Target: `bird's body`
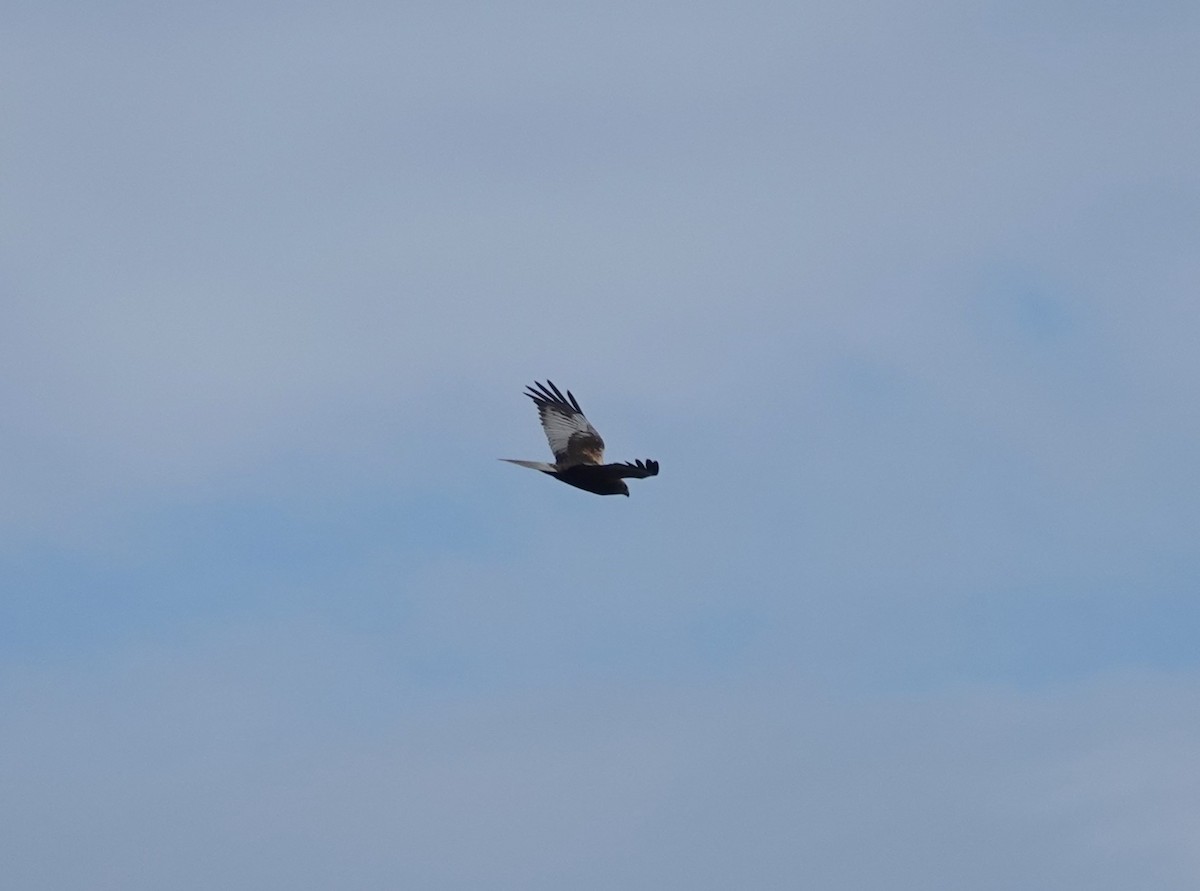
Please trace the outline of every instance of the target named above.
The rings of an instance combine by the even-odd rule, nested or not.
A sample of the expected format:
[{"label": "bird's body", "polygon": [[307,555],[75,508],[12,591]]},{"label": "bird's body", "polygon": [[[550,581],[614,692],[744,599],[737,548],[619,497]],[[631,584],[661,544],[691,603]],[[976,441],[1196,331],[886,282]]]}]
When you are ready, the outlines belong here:
[{"label": "bird's body", "polygon": [[602,495],[630,494],[625,478],[642,478],[657,475],[659,471],[658,461],[651,460],[608,464],[603,463],[604,441],[587,420],[573,394],[568,390],[566,396],[551,381],[544,385],[538,382],[526,391],[537,407],[541,422],[556,460],[554,464],[514,459],[500,459],[543,472],[580,489]]},{"label": "bird's body", "polygon": [[624,481],[625,477],[644,477],[658,475],[658,462],[651,460],[645,462],[637,461],[631,464],[581,464],[560,468],[553,464],[513,459],[500,459],[505,461],[538,470],[575,487],[601,495],[629,494],[628,487]]}]

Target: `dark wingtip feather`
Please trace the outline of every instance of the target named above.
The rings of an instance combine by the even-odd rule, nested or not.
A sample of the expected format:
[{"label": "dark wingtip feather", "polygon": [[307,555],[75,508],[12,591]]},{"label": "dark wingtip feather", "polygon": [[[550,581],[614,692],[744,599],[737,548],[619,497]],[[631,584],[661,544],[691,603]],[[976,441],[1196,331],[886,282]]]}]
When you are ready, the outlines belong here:
[{"label": "dark wingtip feather", "polygon": [[533,385],[526,388],[526,393],[539,407],[545,405],[555,405],[572,410],[582,415],[582,410],[578,402],[570,391],[564,396],[561,390],[551,381],[547,380],[545,384],[535,381]]},{"label": "dark wingtip feather", "polygon": [[546,403],[551,403],[555,401],[553,396],[540,381],[535,381],[533,385],[526,388],[526,394],[539,405]]}]

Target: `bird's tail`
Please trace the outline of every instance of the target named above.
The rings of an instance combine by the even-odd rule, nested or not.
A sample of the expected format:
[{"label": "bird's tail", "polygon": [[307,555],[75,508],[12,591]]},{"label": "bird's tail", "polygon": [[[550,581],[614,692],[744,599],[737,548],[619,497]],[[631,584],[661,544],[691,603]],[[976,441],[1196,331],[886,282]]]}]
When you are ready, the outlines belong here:
[{"label": "bird's tail", "polygon": [[511,463],[550,474],[556,473],[558,469],[556,465],[548,463],[515,459],[498,459]]}]

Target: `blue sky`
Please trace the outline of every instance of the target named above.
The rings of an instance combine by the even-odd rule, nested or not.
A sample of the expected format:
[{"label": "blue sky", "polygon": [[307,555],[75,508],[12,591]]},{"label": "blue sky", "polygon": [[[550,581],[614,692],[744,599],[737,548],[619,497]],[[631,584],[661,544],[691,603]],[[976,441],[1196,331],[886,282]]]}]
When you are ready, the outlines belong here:
[{"label": "blue sky", "polygon": [[[1195,753],[1200,746],[1200,474],[1200,333],[1199,14],[1192,3],[855,2],[630,5],[13,3],[1,41],[0,244],[0,853],[15,887],[35,889],[758,888],[1193,889],[1200,879]],[[593,497],[494,459],[549,456],[523,386],[548,377],[574,390],[616,459],[658,458],[664,470],[623,499]]]}]

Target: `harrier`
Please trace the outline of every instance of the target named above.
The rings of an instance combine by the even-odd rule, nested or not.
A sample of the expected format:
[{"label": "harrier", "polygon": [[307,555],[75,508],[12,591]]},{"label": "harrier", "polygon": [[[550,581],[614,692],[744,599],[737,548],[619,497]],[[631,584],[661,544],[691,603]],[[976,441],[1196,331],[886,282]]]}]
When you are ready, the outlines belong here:
[{"label": "harrier", "polygon": [[603,464],[604,441],[587,420],[573,394],[568,390],[565,397],[551,381],[544,385],[538,382],[525,391],[537,407],[541,423],[555,457],[555,464],[513,459],[502,460],[540,471],[578,488],[601,495],[630,494],[625,478],[643,478],[658,475],[659,463],[653,460],[638,460],[632,463]]}]

